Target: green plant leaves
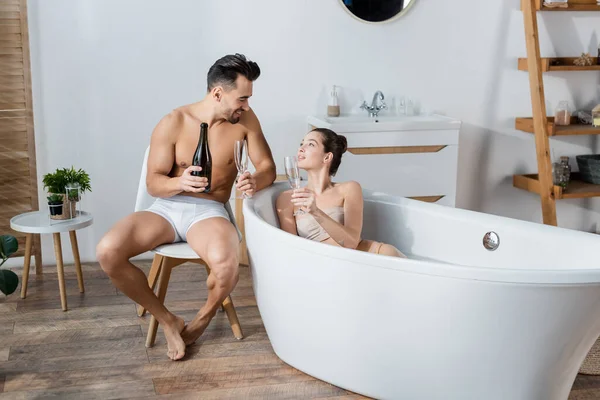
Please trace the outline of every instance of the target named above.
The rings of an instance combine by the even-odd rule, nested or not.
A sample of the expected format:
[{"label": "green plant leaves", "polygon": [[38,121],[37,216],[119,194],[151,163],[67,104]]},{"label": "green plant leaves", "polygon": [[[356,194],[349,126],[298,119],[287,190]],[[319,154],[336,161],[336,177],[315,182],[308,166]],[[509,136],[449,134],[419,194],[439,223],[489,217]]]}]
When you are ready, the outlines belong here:
[{"label": "green plant leaves", "polygon": [[18,249],[18,244],[17,240],[14,236],[10,235],[0,235],[0,255],[3,260],[1,266],[6,260],[6,259],[16,252]]},{"label": "green plant leaves", "polygon": [[[0,266],[5,263],[8,258],[18,250],[18,243],[16,238],[11,235],[0,235],[0,255],[2,258]],[[16,289],[18,285],[18,276],[13,271],[7,270],[0,270],[0,291],[6,295],[12,294]]]},{"label": "green plant leaves", "polygon": [[4,293],[7,296],[11,294],[17,289],[19,281],[18,282],[18,277],[13,271],[7,270],[0,270],[0,292]]},{"label": "green plant leaves", "polygon": [[53,194],[49,196],[48,195],[47,199],[50,204],[57,203],[62,203],[63,201],[63,196],[60,194]]},{"label": "green plant leaves", "polygon": [[48,173],[43,176],[43,182],[44,188],[48,190],[51,193],[65,193],[66,187],[69,183],[78,183],[80,186],[80,192],[83,193],[87,191],[91,191],[90,178],[88,174],[82,169],[75,170],[73,166],[68,169],[66,168],[58,169],[53,173]]}]

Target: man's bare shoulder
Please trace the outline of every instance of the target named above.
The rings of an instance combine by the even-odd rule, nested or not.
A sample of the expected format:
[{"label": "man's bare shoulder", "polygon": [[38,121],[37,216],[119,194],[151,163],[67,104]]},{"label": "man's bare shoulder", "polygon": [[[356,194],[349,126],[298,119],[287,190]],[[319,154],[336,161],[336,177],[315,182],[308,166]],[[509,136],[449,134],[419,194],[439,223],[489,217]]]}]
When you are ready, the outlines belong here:
[{"label": "man's bare shoulder", "polygon": [[169,113],[162,117],[158,123],[152,135],[171,138],[176,139],[180,130],[184,123],[186,117],[184,109],[180,108],[173,110]]},{"label": "man's bare shoulder", "polygon": [[239,123],[245,127],[250,133],[262,133],[261,127],[258,118],[251,107],[249,110],[243,113],[240,119]]},{"label": "man's bare shoulder", "polygon": [[165,123],[167,125],[179,125],[183,123],[187,116],[189,116],[189,109],[187,106],[183,106],[173,110],[167,114],[161,119],[161,123]]}]

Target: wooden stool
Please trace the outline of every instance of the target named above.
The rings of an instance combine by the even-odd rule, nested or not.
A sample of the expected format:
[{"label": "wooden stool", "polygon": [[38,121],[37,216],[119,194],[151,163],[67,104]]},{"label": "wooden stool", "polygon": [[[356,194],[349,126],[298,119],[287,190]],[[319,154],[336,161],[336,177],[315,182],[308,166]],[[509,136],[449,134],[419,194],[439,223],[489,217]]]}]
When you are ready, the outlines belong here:
[{"label": "wooden stool", "polygon": [[[196,254],[186,242],[177,243],[160,246],[154,250],[155,254],[151,268],[148,277],[148,284],[153,291],[158,280],[159,281],[157,297],[163,304],[165,299],[168,285],[172,269],[186,262],[193,262],[199,264],[205,265],[206,271],[210,276],[211,270]],[[239,340],[243,339],[243,333],[231,298],[228,295],[222,304],[222,308],[226,313],[234,335]],[[158,321],[152,315],[146,340],[146,347],[152,347],[155,342],[158,325]],[[146,312],[145,308],[140,305],[138,308],[138,316],[143,316]]]}]

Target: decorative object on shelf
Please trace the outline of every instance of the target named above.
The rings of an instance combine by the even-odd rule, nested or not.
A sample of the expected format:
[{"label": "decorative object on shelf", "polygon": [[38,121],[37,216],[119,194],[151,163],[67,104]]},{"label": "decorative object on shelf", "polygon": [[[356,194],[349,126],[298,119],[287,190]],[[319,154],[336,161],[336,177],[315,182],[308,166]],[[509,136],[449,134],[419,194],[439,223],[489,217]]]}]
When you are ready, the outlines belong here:
[{"label": "decorative object on shelf", "polygon": [[338,117],[340,114],[340,110],[337,92],[337,87],[335,84],[330,94],[330,98],[329,103],[327,107],[327,115],[330,117]]},{"label": "decorative object on shelf", "polygon": [[561,181],[562,173],[562,165],[558,162],[553,162],[552,165],[552,173],[553,185],[555,185],[559,186]]},{"label": "decorative object on shelf", "polygon": [[[58,169],[53,173],[49,173],[43,176],[43,181],[44,189],[48,189],[48,202],[50,213],[50,218],[56,220],[62,220],[74,218],[78,215],[78,210],[77,205],[81,199],[81,195],[87,191],[91,191],[90,180],[89,175],[81,169],[76,170],[72,166],[70,169],[64,168]],[[57,203],[61,199],[62,205],[60,208]]]},{"label": "decorative object on shelf", "polygon": [[579,125],[580,124],[589,125],[592,125],[592,113],[588,111],[580,110],[581,111],[577,111],[575,115],[577,116]]},{"label": "decorative object on shelf", "polygon": [[563,190],[566,190],[569,184],[570,180],[571,171],[571,167],[569,164],[569,157],[565,156],[561,156],[560,159],[563,170],[562,169],[561,185],[563,188]]},{"label": "decorative object on shelf", "polygon": [[571,118],[571,114],[569,109],[569,105],[568,101],[560,101],[555,111],[555,125],[559,125],[563,126],[570,125]]},{"label": "decorative object on shelf", "polygon": [[588,53],[582,53],[582,55],[574,60],[572,64],[579,66],[590,66],[594,65],[594,60],[592,56]]},{"label": "decorative object on shelf", "polygon": [[564,191],[567,189],[570,179],[570,175],[571,169],[569,163],[569,157],[564,156],[560,157],[560,162],[554,162],[552,165],[552,172],[553,184],[562,187]]},{"label": "decorative object on shelf", "polygon": [[[12,270],[0,270],[0,292],[7,296],[13,293],[18,286],[19,281],[17,276]],[[18,243],[16,238],[11,235],[2,235],[0,238],[0,257],[1,255],[0,266],[1,266],[6,262],[8,258],[18,250]]]},{"label": "decorative object on shelf", "polygon": [[568,1],[566,0],[545,0],[543,4],[545,7],[552,8],[568,8]]},{"label": "decorative object on shelf", "polygon": [[580,179],[585,182],[595,184],[600,184],[600,154],[589,154],[585,155],[577,155],[576,160],[579,170],[580,175]]},{"label": "decorative object on shelf", "polygon": [[592,121],[592,125],[595,127],[600,127],[600,104],[599,104],[593,109],[592,110],[592,116],[591,114]]}]

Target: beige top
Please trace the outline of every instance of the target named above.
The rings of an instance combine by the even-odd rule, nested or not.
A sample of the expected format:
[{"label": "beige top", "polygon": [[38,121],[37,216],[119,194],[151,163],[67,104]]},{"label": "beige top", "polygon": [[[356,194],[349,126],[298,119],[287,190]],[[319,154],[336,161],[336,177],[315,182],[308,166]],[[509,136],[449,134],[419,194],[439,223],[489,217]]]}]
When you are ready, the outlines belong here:
[{"label": "beige top", "polygon": [[[322,241],[330,238],[330,236],[315,219],[312,215],[308,214],[308,215],[296,219],[296,226],[298,235],[309,240]],[[344,223],[344,208],[340,206],[321,210],[324,212],[334,220],[343,225]]]}]

